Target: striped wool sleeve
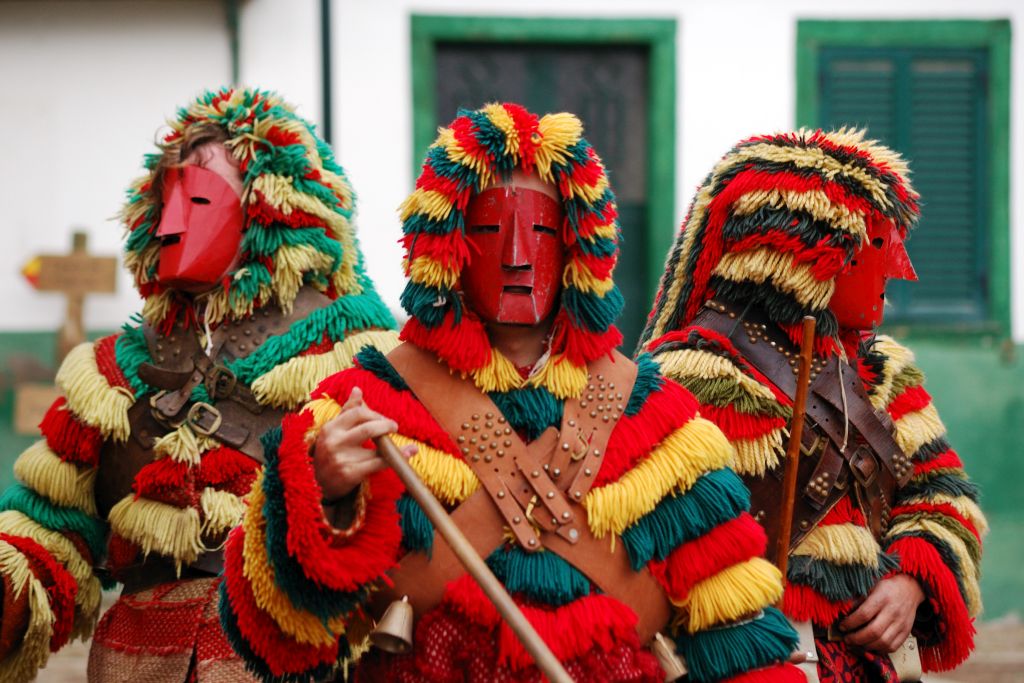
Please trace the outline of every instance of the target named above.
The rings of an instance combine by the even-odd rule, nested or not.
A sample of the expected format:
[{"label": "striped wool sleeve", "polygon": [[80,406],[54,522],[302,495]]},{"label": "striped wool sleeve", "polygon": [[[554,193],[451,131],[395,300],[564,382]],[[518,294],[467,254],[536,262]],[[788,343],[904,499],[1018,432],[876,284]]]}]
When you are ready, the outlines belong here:
[{"label": "striped wool sleeve", "polygon": [[899,560],[900,571],[918,579],[928,598],[919,615],[915,630],[920,640],[924,670],[949,670],[966,659],[973,648],[974,633],[973,618],[982,611],[979,581],[982,538],[987,531],[987,523],[977,503],[978,490],[965,473],[962,462],[947,440],[946,431],[924,386],[924,375],[915,365],[911,352],[887,337],[879,337],[872,351],[886,358],[877,386],[870,397],[877,408],[884,407],[895,422],[897,443],[912,459],[914,470],[910,482],[897,493],[890,527],[883,542],[888,552]]},{"label": "striped wool sleeve", "polygon": [[782,596],[782,582],[778,570],[762,558],[766,541],[763,530],[747,512],[750,495],[737,475],[729,469],[733,450],[720,430],[698,414],[698,403],[692,394],[663,376],[649,354],[638,357],[638,378],[623,417],[614,434],[598,479],[585,502],[594,535],[620,534],[635,569],[647,566],[663,585],[677,613],[670,627],[680,653],[684,655],[693,681],[801,681],[803,673],[784,662],[796,646],[796,634],[772,604]]},{"label": "striped wool sleeve", "polygon": [[5,597],[3,619],[6,651],[0,664],[0,680],[29,680],[46,661],[49,653],[62,647],[72,636],[89,636],[99,613],[101,586],[94,567],[103,558],[108,526],[98,515],[93,488],[103,440],[128,438],[127,410],[134,397],[114,360],[114,335],[92,343],[82,344],[70,352],[57,374],[57,383],[63,395],[48,410],[39,426],[43,437],[23,452],[13,466],[17,482],[0,496],[0,572],[4,579]]}]

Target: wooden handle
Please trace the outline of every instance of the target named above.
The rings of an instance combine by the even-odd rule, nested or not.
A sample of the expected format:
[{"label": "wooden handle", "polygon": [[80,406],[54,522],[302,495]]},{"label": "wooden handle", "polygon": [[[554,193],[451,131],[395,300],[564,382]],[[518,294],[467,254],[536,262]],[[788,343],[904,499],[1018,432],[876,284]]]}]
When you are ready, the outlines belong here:
[{"label": "wooden handle", "polygon": [[810,370],[814,344],[815,318],[811,316],[805,316],[802,321],[802,341],[800,350],[796,391],[793,408],[783,481],[782,502],[780,518],[780,528],[776,551],[776,563],[785,582],[788,566],[789,548],[801,451],[802,436],[810,378]]},{"label": "wooden handle", "polygon": [[374,439],[379,454],[396,473],[412,497],[420,506],[457,557],[493,604],[532,657],[540,670],[553,683],[572,683],[572,679],[517,606],[502,584],[493,574],[432,493],[423,483],[391,439],[386,435]]}]

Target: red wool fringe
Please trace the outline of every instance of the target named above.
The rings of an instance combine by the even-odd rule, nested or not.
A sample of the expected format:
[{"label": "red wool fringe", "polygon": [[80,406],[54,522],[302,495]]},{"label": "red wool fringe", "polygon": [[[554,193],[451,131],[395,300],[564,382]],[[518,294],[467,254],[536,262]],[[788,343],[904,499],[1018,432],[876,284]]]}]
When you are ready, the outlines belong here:
[{"label": "red wool fringe", "polygon": [[403,327],[399,338],[426,350],[433,351],[453,370],[461,372],[469,372],[485,366],[491,361],[491,347],[486,331],[479,319],[469,309],[464,309],[461,322],[456,325],[453,311],[449,310],[443,322],[435,328],[427,328],[415,317],[410,318]]},{"label": "red wool fringe", "polygon": [[194,506],[199,500],[199,493],[196,486],[194,469],[188,465],[165,457],[147,464],[136,475],[132,487],[136,498],[143,497],[183,508]]},{"label": "red wool fringe", "polygon": [[461,272],[464,265],[469,262],[471,256],[469,244],[460,230],[444,234],[420,233],[414,233],[403,236],[402,242],[410,261],[415,258],[425,256],[449,269]]},{"label": "red wool fringe", "polygon": [[141,548],[134,543],[115,533],[112,533],[109,539],[107,547],[107,562],[110,569],[114,571],[131,566],[138,561],[141,554]]},{"label": "red wool fringe", "polygon": [[765,554],[767,539],[764,530],[748,513],[744,512],[739,516],[716,527],[707,533],[678,547],[664,561],[656,561],[649,564],[650,571],[662,584],[673,601],[679,602],[685,600],[691,588],[699,582],[731,566]]},{"label": "red wool fringe", "polygon": [[575,365],[582,366],[609,353],[621,343],[623,338],[621,332],[613,325],[601,333],[594,333],[574,326],[564,308],[557,314],[552,333],[552,349],[563,349],[567,359]]},{"label": "red wool fringe", "polygon": [[803,584],[786,583],[783,601],[783,612],[793,620],[798,621],[810,620],[820,626],[826,627],[834,622],[839,616],[848,612],[853,606],[853,600],[831,602],[824,596],[810,587]]},{"label": "red wool fringe", "polygon": [[725,436],[731,441],[738,439],[755,439],[786,426],[787,420],[781,417],[771,417],[758,414],[743,413],[737,410],[733,404],[728,404],[724,406],[717,406],[709,404],[700,404],[700,414],[720,428]]},{"label": "red wool fringe", "polygon": [[352,537],[337,539],[324,519],[321,504],[322,492],[315,479],[305,436],[312,424],[312,413],[305,411],[297,415],[290,415],[283,421],[283,437],[279,452],[278,474],[283,485],[288,524],[287,535],[287,552],[300,563],[308,579],[335,590],[352,591],[371,581],[379,580],[398,560],[401,537],[396,501],[405,490],[391,469],[373,474],[367,481],[369,488],[364,526]]},{"label": "red wool fringe", "polygon": [[[603,226],[611,224],[617,218],[618,214],[614,204],[610,203],[605,205],[600,212],[586,211],[580,218],[576,227],[576,231],[580,239],[593,240],[595,236],[597,228]],[[572,243],[568,239],[566,243]],[[566,237],[572,237],[571,234]],[[577,257],[575,253],[573,258]]]},{"label": "red wool fringe", "polygon": [[332,350],[336,342],[325,332],[320,342],[313,344],[298,354],[300,357],[323,354]]},{"label": "red wool fringe", "polygon": [[253,190],[254,201],[249,202],[246,207],[246,214],[249,221],[264,225],[282,224],[292,228],[325,228],[325,223],[324,219],[303,211],[299,208],[293,207],[289,213],[285,213],[271,204],[259,190]]},{"label": "red wool fringe", "polygon": [[335,661],[338,655],[337,643],[327,646],[317,647],[301,644],[290,638],[281,631],[271,617],[257,606],[249,583],[243,576],[242,550],[244,539],[244,528],[238,527],[231,532],[225,548],[225,569],[224,573],[227,597],[235,614],[237,627],[252,651],[261,658],[275,676],[305,671],[318,665]]},{"label": "red wool fringe", "polygon": [[931,402],[931,397],[921,384],[906,389],[887,406],[887,410],[894,421],[898,420],[906,414],[920,410],[928,406]]},{"label": "red wool fringe", "polygon": [[277,147],[301,144],[300,136],[296,133],[291,131],[287,131],[275,125],[267,129],[264,139],[272,145]]},{"label": "red wool fringe", "polygon": [[802,670],[791,664],[776,664],[776,665],[742,673],[727,679],[722,683],[806,683],[806,677]]},{"label": "red wool fringe", "polygon": [[[629,608],[607,595],[591,594],[558,608],[519,604],[523,613],[559,660],[564,662],[581,656],[595,649],[607,652],[623,642],[640,646],[636,633],[636,616]],[[498,629],[498,662],[514,670],[520,670],[534,666],[534,661],[479,587],[467,574],[447,585],[443,604],[464,615],[469,621],[486,627]]]},{"label": "red wool fringe", "polygon": [[[492,154],[482,145],[477,140],[476,135],[478,128],[470,117],[460,116],[453,121],[450,127],[459,146],[468,157],[482,161],[488,167],[494,167],[494,159]],[[473,164],[462,163],[468,166]]]},{"label": "red wool fringe", "polygon": [[793,254],[795,263],[812,263],[811,272],[818,281],[831,280],[841,271],[846,260],[847,248],[831,246],[826,238],[810,248],[797,236],[777,230],[769,230],[768,232],[749,235],[729,245],[729,251],[734,253],[751,250],[768,245],[775,251]]},{"label": "red wool fringe", "polygon": [[200,488],[210,486],[225,490],[237,496],[243,496],[248,493],[255,479],[260,468],[260,464],[251,458],[236,450],[226,446],[222,446],[205,453],[200,461],[198,478]]},{"label": "red wool fringe", "polygon": [[51,555],[44,547],[30,538],[0,534],[0,540],[7,542],[24,555],[29,561],[34,575],[43,585],[48,595],[50,604],[55,616],[50,644],[50,651],[55,652],[68,642],[74,624],[75,602],[78,588],[77,583],[68,571],[58,562]]},{"label": "red wool fringe", "polygon": [[967,518],[963,516],[951,504],[936,504],[920,503],[912,505],[897,505],[892,512],[892,518],[908,515],[914,516],[921,515],[933,518],[940,518],[945,517],[954,520],[970,532],[981,543],[981,537],[976,528]]},{"label": "red wool fringe", "polygon": [[599,487],[617,480],[649,454],[654,447],[697,415],[697,401],[689,391],[672,381],[663,381],[660,388],[651,393],[637,414],[620,418],[606,449],[606,455],[593,485]]},{"label": "red wool fringe", "polygon": [[933,459],[926,462],[914,462],[914,477],[918,477],[922,475],[941,470],[947,470],[962,473],[963,463],[953,449],[949,449]]},{"label": "red wool fringe", "polygon": [[353,388],[358,387],[362,390],[364,401],[368,407],[393,419],[398,423],[400,433],[443,451],[461,460],[462,455],[449,434],[443,429],[410,391],[400,391],[368,371],[356,366],[325,379],[311,394],[314,398],[327,395],[343,406]]},{"label": "red wool fringe", "polygon": [[867,524],[862,512],[854,505],[850,496],[845,496],[824,516],[818,526],[825,526],[851,523],[865,528]]},{"label": "red wool fringe", "polygon": [[98,368],[110,386],[131,389],[130,384],[116,361],[115,343],[120,334],[114,334],[97,340],[94,344],[94,353]]},{"label": "red wool fringe", "polygon": [[99,452],[102,442],[102,435],[98,429],[87,425],[79,421],[68,408],[65,397],[59,397],[50,407],[40,423],[39,427],[51,450],[63,460],[87,467],[94,467],[98,464]]},{"label": "red wool fringe", "polygon": [[936,645],[923,645],[920,650],[925,671],[938,671],[951,669],[965,661],[973,649],[975,632],[974,619],[969,615],[954,574],[946,565],[936,549],[925,540],[913,537],[905,537],[896,540],[889,548],[889,552],[898,554],[901,562],[901,572],[915,577],[926,586],[926,594],[940,606],[937,610],[941,623],[936,634],[942,640]]},{"label": "red wool fringe", "polygon": [[[436,192],[445,197],[461,210],[465,210],[472,193],[472,183],[461,189],[459,179],[438,176],[432,165],[424,164],[420,175],[416,182],[417,189]],[[449,234],[457,234],[461,237],[461,231],[456,230]],[[429,233],[419,233],[419,236],[424,236]]]},{"label": "red wool fringe", "polygon": [[503,107],[513,120],[517,133],[519,143],[520,165],[525,172],[530,173],[534,165],[536,152],[540,142],[539,137],[535,140],[534,135],[538,130],[538,117],[519,105],[512,103],[502,103]]}]

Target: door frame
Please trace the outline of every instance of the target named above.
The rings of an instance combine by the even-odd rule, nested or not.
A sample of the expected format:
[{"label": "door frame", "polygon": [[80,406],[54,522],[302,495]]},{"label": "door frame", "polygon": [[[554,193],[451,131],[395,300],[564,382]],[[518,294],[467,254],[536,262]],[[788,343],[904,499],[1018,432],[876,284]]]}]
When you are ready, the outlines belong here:
[{"label": "door frame", "polygon": [[427,15],[415,14],[411,16],[411,59],[413,122],[412,168],[414,178],[418,176],[425,152],[436,136],[436,46],[438,42],[464,42],[518,44],[560,44],[641,45],[650,49],[649,71],[650,75],[648,110],[648,221],[645,227],[648,244],[646,259],[648,297],[652,300],[662,273],[664,262],[672,243],[678,218],[675,213],[676,67],[676,20],[669,19],[520,18],[516,17]]},{"label": "door frame", "polygon": [[819,55],[821,46],[889,47],[980,48],[988,50],[989,110],[987,126],[988,183],[989,187],[987,227],[989,283],[987,321],[973,325],[969,324],[930,326],[924,323],[912,325],[916,332],[946,334],[953,332],[965,334],[994,332],[1007,337],[1011,332],[1011,268],[1009,203],[1010,199],[1010,68],[1011,29],[1009,20],[903,20],[847,21],[799,20],[797,26],[796,55],[796,122],[798,126],[817,127],[820,107]]}]

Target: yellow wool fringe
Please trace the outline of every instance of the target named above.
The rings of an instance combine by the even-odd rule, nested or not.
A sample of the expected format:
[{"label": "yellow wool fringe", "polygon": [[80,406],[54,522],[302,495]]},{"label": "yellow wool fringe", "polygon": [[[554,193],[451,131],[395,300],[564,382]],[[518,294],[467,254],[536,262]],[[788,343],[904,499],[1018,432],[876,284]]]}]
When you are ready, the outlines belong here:
[{"label": "yellow wool fringe", "polygon": [[447,453],[401,434],[393,434],[392,439],[399,448],[412,444],[418,447],[418,453],[410,459],[409,463],[426,485],[441,502],[450,505],[460,503],[476,491],[479,485],[479,480],[467,464]]},{"label": "yellow wool fringe", "polygon": [[8,543],[0,542],[0,573],[10,578],[15,595],[20,596],[23,591],[28,590],[29,611],[27,628],[17,648],[7,655],[0,663],[0,681],[27,681],[33,679],[40,668],[46,665],[49,654],[49,646],[56,618],[50,605],[47,593],[41,582],[33,575],[27,559],[18,550]]},{"label": "yellow wool fringe", "polygon": [[449,160],[456,163],[470,167],[478,174],[478,188],[490,187],[493,176],[490,168],[491,162],[488,154],[472,153],[464,149],[455,138],[454,131],[450,128],[442,128],[434,145],[439,145],[443,147]]},{"label": "yellow wool fringe", "polygon": [[764,558],[755,557],[727,568],[720,572],[697,583],[690,591],[685,601],[678,606],[688,610],[687,631],[692,634],[716,626],[735,621],[757,612],[763,608],[778,601],[783,591],[781,572]]},{"label": "yellow wool fringe", "polygon": [[186,422],[173,431],[166,434],[155,441],[153,447],[154,452],[157,458],[168,457],[173,460],[191,466],[198,466],[203,452],[217,447],[220,443],[210,437],[195,433]]},{"label": "yellow wool fringe", "polygon": [[505,108],[499,104],[493,103],[489,103],[483,107],[483,111],[493,125],[503,133],[506,139],[505,148],[506,154],[518,158],[519,154],[520,142],[517,129],[514,120]]},{"label": "yellow wool fringe", "polygon": [[127,439],[130,431],[127,412],[134,400],[132,393],[124,388],[112,387],[98,369],[92,343],[87,342],[76,346],[63,361],[56,377],[56,383],[67,398],[67,406],[75,416],[87,424],[98,428],[104,437],[122,442]]},{"label": "yellow wool fringe", "polygon": [[195,507],[181,508],[144,498],[135,498],[129,494],[113,507],[109,515],[112,530],[140,546],[144,555],[154,552],[172,559],[180,572],[181,565],[193,563],[205,549],[201,539],[202,532],[199,512]]},{"label": "yellow wool fringe", "polygon": [[598,279],[582,261],[570,261],[563,274],[563,284],[567,287],[574,287],[582,292],[594,293],[602,297],[614,287],[614,282],[611,277],[603,279]]},{"label": "yellow wool fringe", "polygon": [[797,191],[773,188],[765,190],[756,190],[743,195],[736,200],[732,207],[735,215],[740,216],[751,214],[766,206],[777,209],[784,208],[792,212],[809,214],[816,220],[826,222],[833,227],[864,239],[867,233],[865,218],[862,213],[852,211],[843,205],[832,201],[822,190]]},{"label": "yellow wool fringe", "polygon": [[733,469],[738,473],[745,476],[750,475],[761,477],[778,466],[784,453],[784,430],[780,428],[753,439],[737,439],[732,442],[735,453]]},{"label": "yellow wool fringe", "polygon": [[16,461],[13,468],[15,477],[29,488],[42,495],[58,506],[77,508],[92,516],[96,516],[97,512],[94,493],[94,486],[97,469],[80,467],[74,463],[62,461],[58,455],[51,450],[44,439],[40,439],[23,452]]},{"label": "yellow wool fringe", "polygon": [[889,535],[893,536],[903,533],[920,531],[934,536],[947,544],[956,556],[960,565],[964,570],[961,575],[968,612],[973,616],[980,614],[982,606],[982,601],[978,580],[980,573],[980,567],[972,559],[963,541],[944,526],[932,520],[920,516],[907,521],[894,524],[889,531]]},{"label": "yellow wool fringe", "polygon": [[678,381],[684,378],[717,379],[726,379],[734,381],[748,394],[755,397],[774,401],[775,397],[769,388],[743,372],[730,360],[709,352],[692,349],[680,349],[657,354],[655,359],[661,368],[662,374]]},{"label": "yellow wool fringe", "polygon": [[835,286],[834,280],[820,280],[815,277],[809,264],[795,264],[793,254],[765,247],[737,253],[726,253],[716,266],[713,273],[732,281],[748,281],[763,285],[769,279],[781,290],[793,296],[798,303],[814,310],[819,310],[825,308],[832,296]]},{"label": "yellow wool fringe", "polygon": [[84,559],[70,540],[62,534],[45,528],[21,512],[9,510],[0,513],[0,531],[15,536],[22,536],[32,539],[41,545],[59,562],[65,567],[77,583],[77,591],[75,601],[84,619],[91,624],[98,615],[101,595],[101,584],[94,574],[92,566]]},{"label": "yellow wool fringe", "polygon": [[419,256],[411,261],[408,265],[408,275],[413,282],[437,288],[454,288],[458,282],[460,275],[459,271],[450,268],[428,256]]},{"label": "yellow wool fringe", "polygon": [[400,343],[396,332],[389,330],[370,330],[351,335],[336,343],[330,351],[316,355],[294,357],[268,371],[252,383],[252,391],[260,403],[276,407],[293,409],[309,398],[310,393],[323,379],[352,366],[354,357],[363,347],[372,346],[386,355]]},{"label": "yellow wool fringe", "polygon": [[251,495],[253,513],[247,514],[244,524],[243,559],[243,575],[249,582],[257,606],[271,617],[284,633],[300,643],[317,646],[331,646],[344,631],[344,618],[337,617],[326,625],[311,612],[296,609],[287,596],[276,587],[274,571],[266,553],[265,538],[265,520],[260,513],[265,501],[262,489],[262,481],[258,481]]},{"label": "yellow wool fringe", "polygon": [[910,497],[900,502],[908,506],[922,503],[938,505],[947,504],[953,507],[974,525],[979,534],[983,537],[987,535],[989,528],[987,520],[980,508],[975,502],[965,496],[954,496],[942,493],[936,493]]},{"label": "yellow wool fringe", "polygon": [[404,221],[413,214],[423,214],[435,221],[443,221],[448,217],[454,206],[447,196],[438,191],[419,188],[411,193],[401,206],[400,219]]},{"label": "yellow wool fringe", "polygon": [[564,164],[570,156],[567,150],[581,138],[583,133],[582,124],[574,115],[566,113],[556,113],[543,116],[538,123],[538,131],[541,136],[540,143],[535,153],[535,162],[538,174],[542,180],[549,182],[553,181],[552,165],[556,163]]},{"label": "yellow wool fringe", "polygon": [[493,392],[506,392],[523,387],[527,383],[518,372],[513,363],[509,360],[499,351],[491,348],[491,361],[485,365],[471,372],[474,385],[481,391],[486,393]]},{"label": "yellow wool fringe", "polygon": [[311,411],[313,416],[313,424],[305,437],[308,442],[312,443],[316,438],[320,430],[325,424],[339,415],[342,409],[342,405],[329,396],[324,396],[312,400],[305,406],[303,410]]},{"label": "yellow wool fringe", "polygon": [[915,359],[912,351],[898,343],[890,337],[880,334],[876,339],[873,350],[887,356],[887,361],[881,372],[881,378],[870,397],[871,403],[875,409],[884,409],[892,399],[893,380],[905,369],[913,364]]},{"label": "yellow wool fringe", "polygon": [[793,551],[792,555],[804,555],[842,565],[861,565],[873,568],[878,567],[878,555],[880,548],[871,533],[867,528],[850,523],[816,526],[800,543]]},{"label": "yellow wool fringe", "polygon": [[713,424],[703,418],[695,417],[667,437],[641,462],[616,482],[591,490],[584,499],[584,506],[587,510],[589,524],[595,536],[599,538],[611,533],[619,535],[643,516],[651,512],[665,496],[678,491],[684,494],[700,476],[709,471],[722,468],[730,464],[732,457],[731,445]]},{"label": "yellow wool fringe", "polygon": [[244,499],[229,492],[207,487],[203,491],[200,498],[200,505],[203,515],[202,533],[212,536],[219,536],[237,526],[241,521],[246,509],[246,503]]},{"label": "yellow wool fringe", "polygon": [[551,357],[529,377],[527,384],[531,386],[544,387],[555,397],[562,400],[574,398],[581,395],[589,382],[589,374],[586,367],[575,365],[563,355]]},{"label": "yellow wool fringe", "polygon": [[930,403],[920,410],[906,414],[895,422],[896,432],[895,436],[898,444],[905,454],[913,456],[921,446],[942,436],[946,431],[944,426],[939,417],[935,405]]}]

